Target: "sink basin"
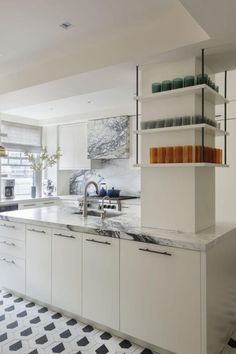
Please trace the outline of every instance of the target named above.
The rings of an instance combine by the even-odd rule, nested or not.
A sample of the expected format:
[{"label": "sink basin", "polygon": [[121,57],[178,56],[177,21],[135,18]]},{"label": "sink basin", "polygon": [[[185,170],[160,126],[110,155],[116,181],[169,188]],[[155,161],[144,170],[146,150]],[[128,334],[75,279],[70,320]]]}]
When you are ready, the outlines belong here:
[{"label": "sink basin", "polygon": [[[92,216],[101,217],[101,212],[96,210],[88,210],[87,212],[87,216]],[[122,215],[114,212],[113,212],[106,211],[106,218],[116,217]],[[77,212],[73,212],[73,214],[82,215],[83,215],[83,212],[81,211],[75,211]]]}]

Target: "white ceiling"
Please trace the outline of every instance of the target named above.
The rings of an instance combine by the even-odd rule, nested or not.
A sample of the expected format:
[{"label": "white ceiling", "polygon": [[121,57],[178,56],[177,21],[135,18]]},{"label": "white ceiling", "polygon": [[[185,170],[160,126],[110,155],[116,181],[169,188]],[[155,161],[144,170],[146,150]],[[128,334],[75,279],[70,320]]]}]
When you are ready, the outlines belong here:
[{"label": "white ceiling", "polygon": [[34,119],[41,121],[42,124],[47,124],[49,119],[57,118],[65,116],[68,121],[68,116],[77,115],[79,120],[84,119],[90,114],[96,113],[95,119],[98,113],[107,110],[115,109],[118,115],[122,114],[120,110],[126,109],[128,114],[134,113],[135,105],[133,98],[133,88],[128,86],[129,87],[123,87],[110,89],[77,96],[74,96],[58,100],[46,102],[40,104],[9,110],[3,113]]},{"label": "white ceiling", "polygon": [[[156,20],[162,16],[175,4],[177,0],[83,0],[11,0],[9,1],[0,1],[0,41],[1,45],[0,50],[0,75],[12,70],[17,70],[22,66],[29,64],[33,61],[46,60],[50,57],[64,54],[75,47],[78,49],[83,47],[85,43],[89,42],[94,43],[100,38],[104,39],[114,33],[126,34],[130,30],[142,26]],[[62,29],[59,25],[67,21],[71,22],[74,26],[67,30]]]},{"label": "white ceiling", "polygon": [[[234,18],[236,10],[236,0],[227,0],[227,6],[223,0],[84,0],[20,0],[0,1],[0,70],[0,111],[11,115],[29,118],[43,124],[60,119],[66,115],[76,115],[81,118],[105,111],[123,112],[126,106],[127,111],[133,111],[132,97],[135,86],[135,78],[134,74],[135,64],[158,58],[160,54],[170,51],[166,56],[176,53],[186,55],[194,48],[195,52],[203,46],[210,46],[234,40],[236,29]],[[65,31],[58,25],[66,21],[71,22],[73,26]],[[90,105],[87,101],[94,101]],[[219,68],[222,63],[217,63]]]}]

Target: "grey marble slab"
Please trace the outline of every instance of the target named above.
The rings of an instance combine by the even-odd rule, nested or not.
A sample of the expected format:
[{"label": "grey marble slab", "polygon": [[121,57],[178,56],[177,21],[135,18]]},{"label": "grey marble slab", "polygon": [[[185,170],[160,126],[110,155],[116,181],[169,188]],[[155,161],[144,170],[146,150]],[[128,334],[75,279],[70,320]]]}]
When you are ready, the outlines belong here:
[{"label": "grey marble slab", "polygon": [[146,228],[141,227],[139,216],[134,214],[124,214],[103,220],[99,217],[89,216],[85,219],[83,216],[74,214],[77,208],[56,206],[47,207],[32,209],[22,210],[0,213],[0,220],[26,223],[35,225],[66,229],[77,232],[100,235],[102,237],[111,237],[165,246],[175,247],[198,251],[205,251],[212,247],[217,243],[236,232],[236,225],[228,224],[220,224],[209,228],[199,233],[185,233],[178,231],[164,230],[160,229]]},{"label": "grey marble slab", "polygon": [[121,116],[119,117],[114,117],[110,118],[93,120],[88,122],[88,158],[93,159],[108,159],[125,158],[129,158],[129,116]]}]

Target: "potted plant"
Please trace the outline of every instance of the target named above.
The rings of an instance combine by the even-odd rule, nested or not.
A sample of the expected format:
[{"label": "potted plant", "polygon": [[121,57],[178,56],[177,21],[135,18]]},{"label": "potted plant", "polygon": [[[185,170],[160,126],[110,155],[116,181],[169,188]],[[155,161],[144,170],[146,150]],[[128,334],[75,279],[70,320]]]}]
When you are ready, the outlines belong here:
[{"label": "potted plant", "polygon": [[36,185],[35,181],[36,177],[36,173],[44,170],[55,165],[60,158],[62,156],[60,147],[57,148],[54,154],[50,155],[48,153],[46,147],[43,147],[41,152],[39,156],[35,156],[35,154],[26,152],[24,153],[25,155],[28,159],[30,163],[31,167],[33,171],[33,185],[31,188],[31,197],[34,198],[36,197]]}]

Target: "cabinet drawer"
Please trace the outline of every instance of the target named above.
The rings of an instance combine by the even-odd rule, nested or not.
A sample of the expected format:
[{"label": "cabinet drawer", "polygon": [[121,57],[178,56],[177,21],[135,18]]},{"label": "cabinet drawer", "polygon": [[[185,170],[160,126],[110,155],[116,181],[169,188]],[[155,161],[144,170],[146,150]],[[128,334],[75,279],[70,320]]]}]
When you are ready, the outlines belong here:
[{"label": "cabinet drawer", "polygon": [[0,237],[0,253],[2,254],[9,255],[13,257],[17,257],[23,259],[25,258],[25,243],[24,241],[16,240],[5,237]]},{"label": "cabinet drawer", "polygon": [[27,233],[27,235],[31,234],[32,235],[39,235],[41,234],[43,236],[51,236],[51,229],[46,227],[37,226],[28,224],[26,227]]},{"label": "cabinet drawer", "polygon": [[25,261],[21,259],[14,257],[8,256],[1,254],[0,255],[0,285],[6,288],[20,293],[25,294]]},{"label": "cabinet drawer", "polygon": [[6,221],[1,220],[0,223],[0,236],[3,237],[7,237],[24,241],[25,239],[25,225],[22,223],[18,223]]}]

